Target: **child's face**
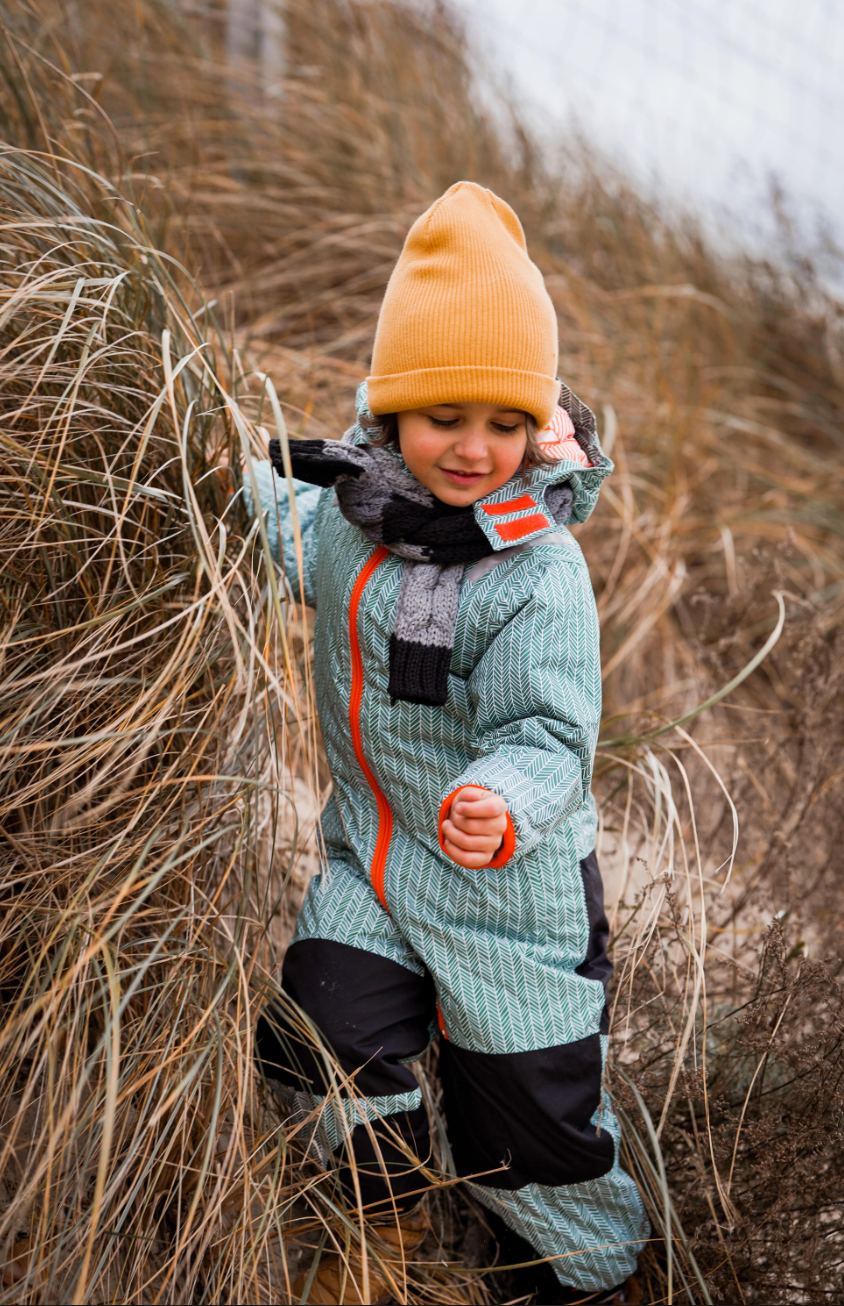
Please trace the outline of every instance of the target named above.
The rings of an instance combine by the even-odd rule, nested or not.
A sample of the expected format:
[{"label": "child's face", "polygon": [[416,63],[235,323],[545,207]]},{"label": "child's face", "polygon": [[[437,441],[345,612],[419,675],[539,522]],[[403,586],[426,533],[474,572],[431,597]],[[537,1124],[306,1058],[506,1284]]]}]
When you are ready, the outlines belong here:
[{"label": "child's face", "polygon": [[446,403],[398,413],[399,443],[404,460],[412,474],[440,500],[452,506],[467,506],[488,495],[505,483],[518,471],[526,451],[527,433],[524,413],[518,410],[480,403]]}]

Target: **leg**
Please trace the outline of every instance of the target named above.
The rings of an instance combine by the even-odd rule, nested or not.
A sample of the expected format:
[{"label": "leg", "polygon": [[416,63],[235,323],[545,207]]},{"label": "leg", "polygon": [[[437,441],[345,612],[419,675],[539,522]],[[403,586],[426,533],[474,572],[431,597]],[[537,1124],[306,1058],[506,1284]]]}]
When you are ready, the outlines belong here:
[{"label": "leg", "polygon": [[476,1196],[536,1249],[538,1256],[561,1256],[554,1267],[561,1282],[588,1291],[612,1288],[632,1274],[646,1232],[642,1206],[634,1183],[616,1164],[618,1129],[607,1100],[601,1098],[602,1037],[598,1034],[570,1045],[512,1054],[480,1054],[445,1043],[440,1057],[446,1119],[458,1173],[473,1177]]},{"label": "leg", "polygon": [[330,1090],[331,1071],[314,1047],[296,1030],[296,1013],[277,1004],[258,1020],[257,1049],[265,1074],[282,1085],[291,1107],[308,1115],[322,1104],[323,1147],[346,1159],[340,1175],[351,1196],[354,1192],[349,1161],[354,1160],[363,1203],[371,1213],[391,1217],[394,1201],[399,1212],[417,1205],[424,1184],[404,1149],[424,1161],[429,1153],[428,1119],[416,1078],[405,1062],[423,1053],[429,1041],[436,1001],[432,980],[380,955],[333,940],[310,938],[292,943],[283,966],[282,989],[317,1027],[344,1073],[355,1076],[353,1098],[341,1088],[343,1117]]},{"label": "leg", "polygon": [[[596,1011],[594,1032],[554,1046],[511,1051],[479,1050],[488,1038],[489,1021],[484,1009],[470,1010],[464,1002],[456,1023],[462,1038],[443,1043],[440,1060],[446,1114],[454,1158],[460,1175],[472,1176],[475,1194],[543,1257],[558,1257],[553,1263],[560,1282],[587,1293],[615,1288],[633,1272],[648,1226],[634,1181],[617,1165],[618,1128],[602,1084],[607,1041],[604,1017]],[[612,969],[606,952],[607,928],[599,870],[594,854],[580,863],[589,933],[582,962],[574,970],[568,990],[576,1002],[579,984],[584,987],[584,1006],[597,981],[606,988]],[[501,971],[520,963],[510,939],[499,940],[500,957],[490,957],[491,964]],[[554,989],[544,992],[539,967],[532,973],[530,999],[540,1007],[551,1001]],[[450,984],[450,1004],[453,1010],[466,986]],[[469,1029],[473,1047],[462,1046]],[[436,976],[442,990],[448,980]]]}]

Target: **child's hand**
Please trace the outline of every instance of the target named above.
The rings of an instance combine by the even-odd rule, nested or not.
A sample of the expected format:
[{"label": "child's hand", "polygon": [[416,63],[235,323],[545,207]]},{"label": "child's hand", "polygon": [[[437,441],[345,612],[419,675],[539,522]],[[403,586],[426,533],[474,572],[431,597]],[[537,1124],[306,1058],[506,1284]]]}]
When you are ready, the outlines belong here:
[{"label": "child's hand", "polygon": [[482,788],[467,785],[458,792],[448,815],[441,823],[442,841],[446,852],[456,863],[470,869],[482,868],[492,861],[501,847],[507,826],[507,807],[502,797]]}]

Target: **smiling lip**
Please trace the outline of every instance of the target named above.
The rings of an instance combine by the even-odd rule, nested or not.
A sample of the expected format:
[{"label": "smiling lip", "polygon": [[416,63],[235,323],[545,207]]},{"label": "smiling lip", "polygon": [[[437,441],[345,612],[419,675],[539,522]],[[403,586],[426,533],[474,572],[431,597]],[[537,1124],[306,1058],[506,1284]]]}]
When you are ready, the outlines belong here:
[{"label": "smiling lip", "polygon": [[474,472],[464,472],[451,469],[439,468],[442,472],[453,484],[461,486],[468,486],[473,485],[484,477],[486,473]]}]

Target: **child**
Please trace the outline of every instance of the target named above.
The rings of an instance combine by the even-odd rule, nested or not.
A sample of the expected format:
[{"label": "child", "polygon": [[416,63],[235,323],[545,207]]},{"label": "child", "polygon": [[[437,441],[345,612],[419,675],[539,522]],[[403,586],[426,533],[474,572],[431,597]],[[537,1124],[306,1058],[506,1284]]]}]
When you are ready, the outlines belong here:
[{"label": "child", "polygon": [[[341,1155],[349,1137],[360,1195],[370,1214],[383,1213],[385,1245],[406,1254],[420,1244],[425,1228],[417,1206],[426,1183],[407,1158],[430,1156],[428,1115],[412,1068],[439,1027],[444,1108],[454,1162],[478,1198],[556,1269],[559,1300],[621,1301],[647,1228],[637,1188],[618,1165],[618,1128],[601,1086],[607,1039],[607,926],[594,844],[597,814],[590,787],[601,705],[598,620],[585,561],[565,523],[586,520],[613,465],[600,450],[593,414],[557,379],[557,318],[514,212],[491,191],[460,181],[415,222],[392,276],[380,314],[369,380],[358,391],[357,424],[341,441],[296,441],[291,448],[304,556],[304,601],[316,607],[315,672],[320,718],[334,789],[321,819],[328,864],[311,883],[283,969],[282,987],[317,1027],[357,1089],[343,1125],[332,1098],[322,1115],[323,1143]],[[292,1109],[312,1113],[328,1094],[324,1063],[291,1039],[280,1008],[259,1021],[258,1046],[265,1074],[279,1081]],[[266,525],[296,587],[293,540],[284,481],[257,465]],[[337,1256],[324,1253],[308,1301],[361,1302],[360,1264],[345,1278]],[[371,1302],[390,1291],[374,1260],[368,1267]]]}]

